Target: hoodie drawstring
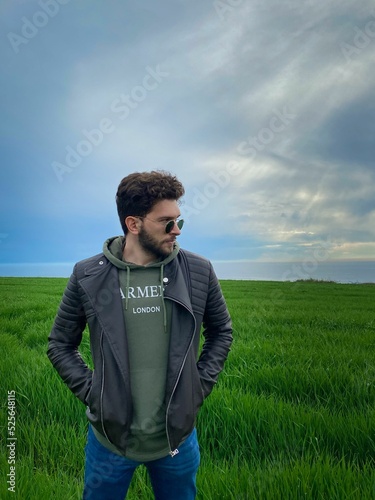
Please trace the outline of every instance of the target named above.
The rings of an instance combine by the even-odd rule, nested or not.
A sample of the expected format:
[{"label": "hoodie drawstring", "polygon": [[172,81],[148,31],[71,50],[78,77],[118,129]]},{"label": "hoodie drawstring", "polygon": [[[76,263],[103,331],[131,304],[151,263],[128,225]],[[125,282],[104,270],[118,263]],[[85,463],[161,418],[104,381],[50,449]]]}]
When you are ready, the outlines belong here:
[{"label": "hoodie drawstring", "polygon": [[127,311],[128,307],[129,294],[130,278],[130,269],[128,265],[127,268],[127,276],[126,280],[125,301],[125,308]]},{"label": "hoodie drawstring", "polygon": [[161,297],[163,309],[163,316],[164,332],[167,333],[167,315],[164,297],[164,284],[163,280],[164,274],[164,264],[162,264],[160,268],[161,270],[160,276],[161,290]]}]

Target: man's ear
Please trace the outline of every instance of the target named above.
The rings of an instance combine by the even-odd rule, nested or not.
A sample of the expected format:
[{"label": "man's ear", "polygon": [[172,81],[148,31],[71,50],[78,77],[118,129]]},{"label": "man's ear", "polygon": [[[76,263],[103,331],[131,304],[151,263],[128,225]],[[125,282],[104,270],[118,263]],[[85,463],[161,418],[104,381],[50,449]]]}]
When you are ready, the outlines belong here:
[{"label": "man's ear", "polygon": [[133,234],[137,234],[139,233],[141,221],[140,218],[132,216],[128,216],[125,220],[125,223],[127,227],[129,232]]}]

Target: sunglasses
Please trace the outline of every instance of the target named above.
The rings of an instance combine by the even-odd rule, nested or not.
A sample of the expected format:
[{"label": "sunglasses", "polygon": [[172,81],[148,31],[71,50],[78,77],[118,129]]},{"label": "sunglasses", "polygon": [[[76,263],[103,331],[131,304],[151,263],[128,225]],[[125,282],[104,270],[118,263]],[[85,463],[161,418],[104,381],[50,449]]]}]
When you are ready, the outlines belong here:
[{"label": "sunglasses", "polygon": [[[184,224],[184,220],[182,219],[178,219],[180,220],[171,220],[166,222],[165,227],[165,233],[170,233],[174,227],[175,223],[180,231],[181,230]],[[149,218],[145,216],[146,217],[138,217],[140,218],[144,218],[149,220],[160,224],[165,224],[163,223],[165,222],[152,219]]]}]

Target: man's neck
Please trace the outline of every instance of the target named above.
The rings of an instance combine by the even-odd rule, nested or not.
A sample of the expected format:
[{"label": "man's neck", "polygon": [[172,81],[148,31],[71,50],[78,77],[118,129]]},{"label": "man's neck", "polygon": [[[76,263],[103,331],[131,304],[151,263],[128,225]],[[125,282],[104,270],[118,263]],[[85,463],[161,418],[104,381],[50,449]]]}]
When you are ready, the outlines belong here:
[{"label": "man's neck", "polygon": [[142,266],[146,266],[157,260],[156,256],[147,252],[137,244],[127,240],[126,241],[123,251],[123,260],[130,263]]}]

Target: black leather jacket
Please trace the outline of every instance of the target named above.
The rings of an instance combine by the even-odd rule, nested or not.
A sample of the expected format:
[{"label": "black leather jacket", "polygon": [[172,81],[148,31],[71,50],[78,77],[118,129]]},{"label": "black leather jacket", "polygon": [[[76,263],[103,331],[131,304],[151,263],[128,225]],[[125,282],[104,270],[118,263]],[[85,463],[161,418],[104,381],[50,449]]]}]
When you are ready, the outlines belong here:
[{"label": "black leather jacket", "polygon": [[[87,407],[86,414],[92,425],[122,452],[126,453],[127,441],[132,415],[132,400],[130,391],[128,358],[119,354],[128,352],[126,335],[117,268],[111,264],[102,253],[76,264],[66,288],[49,338],[48,356],[63,380],[71,390]],[[211,391],[222,369],[232,342],[231,320],[217,279],[209,260],[181,249],[175,259],[165,266],[164,275],[169,280],[164,292],[164,298],[172,301],[172,323],[165,399],[166,429],[172,457],[181,441],[194,429],[196,415],[205,398]],[[95,370],[91,371],[84,362],[78,350],[87,323],[89,327],[91,351]],[[205,340],[198,360],[199,339],[202,324]]]}]

